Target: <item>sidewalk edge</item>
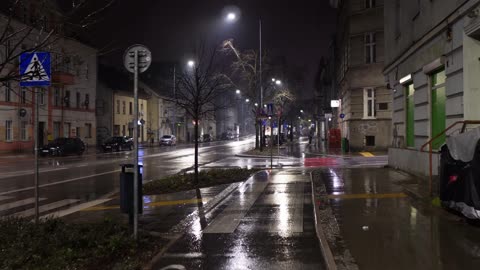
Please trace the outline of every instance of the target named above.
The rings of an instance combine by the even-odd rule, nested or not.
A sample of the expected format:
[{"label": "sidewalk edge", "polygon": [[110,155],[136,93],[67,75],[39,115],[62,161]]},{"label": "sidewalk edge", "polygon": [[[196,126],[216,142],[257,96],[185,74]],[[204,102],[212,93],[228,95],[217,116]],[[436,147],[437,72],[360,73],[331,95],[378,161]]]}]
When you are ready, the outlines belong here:
[{"label": "sidewalk edge", "polygon": [[337,265],[336,265],[334,257],[322,228],[322,226],[318,217],[319,215],[318,210],[316,205],[315,194],[315,189],[313,181],[313,176],[311,171],[310,173],[311,187],[312,191],[311,193],[314,212],[315,226],[316,233],[325,263],[326,269],[329,270],[337,270]]}]

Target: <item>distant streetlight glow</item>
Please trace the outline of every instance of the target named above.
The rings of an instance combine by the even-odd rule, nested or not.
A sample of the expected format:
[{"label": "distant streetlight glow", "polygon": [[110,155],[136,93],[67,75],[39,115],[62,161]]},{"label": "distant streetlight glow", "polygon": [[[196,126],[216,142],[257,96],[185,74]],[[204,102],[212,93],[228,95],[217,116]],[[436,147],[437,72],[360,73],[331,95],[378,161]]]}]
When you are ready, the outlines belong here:
[{"label": "distant streetlight glow", "polygon": [[279,80],[277,80],[275,81],[276,85],[280,85],[283,83]]},{"label": "distant streetlight glow", "polygon": [[190,59],[187,63],[188,67],[193,68],[195,65],[195,61],[191,60]]},{"label": "distant streetlight glow", "polygon": [[228,22],[232,22],[236,20],[237,16],[235,13],[231,12],[227,14],[226,19]]},{"label": "distant streetlight glow", "polygon": [[258,103],[253,104],[257,107],[258,107]]},{"label": "distant streetlight glow", "polygon": [[236,91],[236,94],[240,94],[241,92],[238,88]]},{"label": "distant streetlight glow", "polygon": [[275,82],[277,80],[274,78],[272,78],[272,82]]},{"label": "distant streetlight glow", "polygon": [[303,113],[304,113],[303,109],[301,109],[300,112]]},{"label": "distant streetlight glow", "polygon": [[247,102],[245,103],[249,103],[250,101],[251,100],[247,98],[245,101]]}]

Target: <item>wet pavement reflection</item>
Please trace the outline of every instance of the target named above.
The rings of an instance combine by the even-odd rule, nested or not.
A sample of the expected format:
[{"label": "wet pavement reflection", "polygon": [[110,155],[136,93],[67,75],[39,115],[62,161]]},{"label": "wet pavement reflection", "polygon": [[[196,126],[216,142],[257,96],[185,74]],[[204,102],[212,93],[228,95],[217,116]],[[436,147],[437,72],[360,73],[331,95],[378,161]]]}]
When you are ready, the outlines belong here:
[{"label": "wet pavement reflection", "polygon": [[461,218],[445,211],[416,201],[402,194],[403,190],[397,183],[411,179],[408,175],[389,169],[357,169],[334,168],[321,171],[320,175],[326,187],[331,207],[347,249],[349,249],[360,269],[480,269],[480,228],[468,224]]},{"label": "wet pavement reflection", "polygon": [[262,172],[242,184],[217,206],[210,209],[201,206],[197,209],[195,217],[183,229],[183,233],[164,254],[159,262],[155,265],[154,269],[161,269],[169,265],[182,265],[187,269],[323,269],[323,263],[313,224],[313,211],[311,201],[311,187],[309,183],[309,175],[305,172],[291,171],[291,174],[284,172]]}]

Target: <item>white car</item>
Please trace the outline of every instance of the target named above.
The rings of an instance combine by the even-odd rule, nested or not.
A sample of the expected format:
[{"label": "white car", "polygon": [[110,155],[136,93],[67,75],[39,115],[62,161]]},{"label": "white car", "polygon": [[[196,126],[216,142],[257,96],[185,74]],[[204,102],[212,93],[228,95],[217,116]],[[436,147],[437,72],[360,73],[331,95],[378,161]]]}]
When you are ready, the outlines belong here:
[{"label": "white car", "polygon": [[159,144],[160,146],[164,145],[169,146],[175,146],[176,144],[176,137],[173,135],[163,135],[160,139]]}]

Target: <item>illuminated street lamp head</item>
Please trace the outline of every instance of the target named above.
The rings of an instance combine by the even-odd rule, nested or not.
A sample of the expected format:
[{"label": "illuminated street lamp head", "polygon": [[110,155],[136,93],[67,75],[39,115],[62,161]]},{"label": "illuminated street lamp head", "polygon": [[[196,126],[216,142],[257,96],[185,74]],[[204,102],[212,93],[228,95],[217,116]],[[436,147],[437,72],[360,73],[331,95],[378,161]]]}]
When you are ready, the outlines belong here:
[{"label": "illuminated street lamp head", "polygon": [[310,120],[309,118],[308,122],[312,122],[311,118]]},{"label": "illuminated street lamp head", "polygon": [[302,114],[304,112],[302,108],[300,111]]},{"label": "illuminated street lamp head", "polygon": [[245,103],[249,103],[250,101],[251,100],[247,98],[245,101],[247,102]]},{"label": "illuminated street lamp head", "polygon": [[277,80],[274,78],[272,78],[272,82],[275,82]]},{"label": "illuminated street lamp head", "polygon": [[298,118],[299,119],[301,119],[300,115]]},{"label": "illuminated street lamp head", "polygon": [[276,85],[280,85],[283,83],[279,80],[277,80],[275,81]]},{"label": "illuminated street lamp head", "polygon": [[237,16],[235,13],[231,12],[229,12],[226,16],[226,21],[229,22],[234,22],[236,20]]},{"label": "illuminated street lamp head", "polygon": [[255,106],[258,107],[258,103],[254,103]]},{"label": "illuminated street lamp head", "polygon": [[236,91],[236,94],[240,94],[241,92],[238,88]]},{"label": "illuminated street lamp head", "polygon": [[272,119],[271,115],[270,117],[269,115],[268,119]]},{"label": "illuminated street lamp head", "polygon": [[267,106],[267,104],[264,104],[265,109]]},{"label": "illuminated street lamp head", "polygon": [[187,64],[189,68],[193,68],[195,65],[195,61],[191,60],[190,59],[187,63]]}]

